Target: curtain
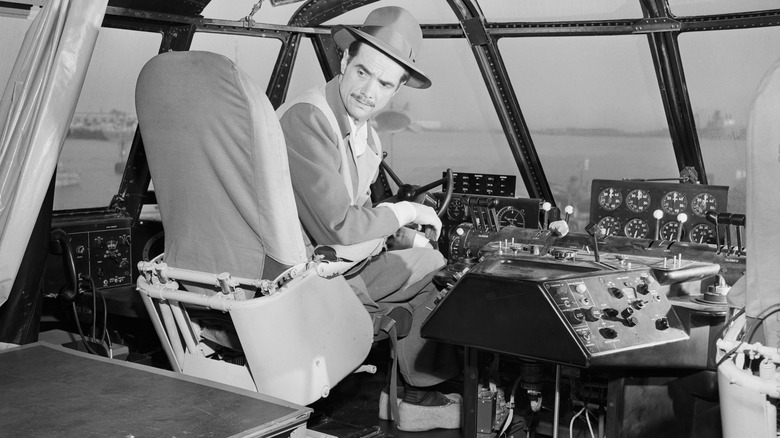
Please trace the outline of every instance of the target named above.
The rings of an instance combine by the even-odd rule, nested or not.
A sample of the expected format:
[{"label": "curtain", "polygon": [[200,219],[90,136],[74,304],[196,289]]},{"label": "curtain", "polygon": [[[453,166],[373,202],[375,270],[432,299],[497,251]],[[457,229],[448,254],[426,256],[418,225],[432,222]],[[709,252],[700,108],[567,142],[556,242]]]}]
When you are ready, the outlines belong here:
[{"label": "curtain", "polygon": [[7,300],[48,187],[53,176],[64,140],[77,103],[107,4],[107,0],[48,0],[31,25],[26,34],[0,102],[0,306]]},{"label": "curtain", "polygon": [[[778,59],[762,79],[755,95],[750,114],[747,133],[747,148],[746,245],[747,249],[746,268],[746,314],[751,317],[757,317],[765,310],[780,303],[780,275],[778,251],[780,247],[780,233],[776,232],[775,224],[780,216],[780,197],[777,193],[777,185],[780,180],[780,101],[780,61]],[[765,320],[762,328],[765,334],[765,346],[780,347],[780,313],[775,313]]]}]

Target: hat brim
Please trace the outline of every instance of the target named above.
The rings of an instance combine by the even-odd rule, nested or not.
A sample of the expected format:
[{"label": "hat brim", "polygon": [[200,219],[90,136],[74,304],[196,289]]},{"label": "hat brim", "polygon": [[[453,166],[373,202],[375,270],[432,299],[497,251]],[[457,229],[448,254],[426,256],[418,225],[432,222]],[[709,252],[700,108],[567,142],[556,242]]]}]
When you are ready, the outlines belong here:
[{"label": "hat brim", "polygon": [[354,41],[359,40],[368,44],[387,55],[400,64],[409,72],[411,78],[404,84],[412,88],[424,89],[431,87],[431,80],[415,64],[407,59],[403,54],[399,53],[396,49],[371,35],[349,26],[341,25],[335,25],[331,32],[334,41],[340,49],[346,51]]}]

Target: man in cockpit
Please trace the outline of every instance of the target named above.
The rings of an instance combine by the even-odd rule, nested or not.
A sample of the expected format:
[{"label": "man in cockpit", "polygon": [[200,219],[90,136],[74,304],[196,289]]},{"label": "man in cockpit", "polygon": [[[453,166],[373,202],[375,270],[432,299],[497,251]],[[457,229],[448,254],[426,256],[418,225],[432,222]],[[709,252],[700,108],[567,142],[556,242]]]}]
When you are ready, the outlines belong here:
[{"label": "man in cockpit", "polygon": [[[442,223],[431,207],[409,201],[371,206],[370,185],[377,175],[382,153],[378,136],[368,119],[386,107],[402,85],[427,89],[432,81],[414,64],[422,43],[422,31],[416,19],[407,11],[398,7],[382,7],[371,12],[360,29],[339,25],[332,29],[333,40],[343,52],[340,74],[321,88],[311,90],[285,104],[279,111],[288,151],[291,175],[299,215],[311,251],[318,245],[336,245],[345,247],[350,254],[364,242],[380,241],[380,246],[368,245],[367,260],[346,273],[345,277],[368,311],[374,316],[388,315],[395,320],[399,339],[395,353],[402,378],[396,386],[398,398],[396,425],[400,430],[413,431],[460,427],[461,400],[458,394],[445,394],[425,389],[457,376],[458,370],[454,347],[420,338],[420,326],[432,309],[437,290],[431,281],[434,273],[446,263],[441,254],[433,248],[425,233],[407,226],[423,227],[434,240],[438,238]],[[380,395],[380,419],[389,419],[395,410],[387,394],[395,392],[389,383]],[[406,248],[392,251],[382,250],[387,237],[407,243]]]}]

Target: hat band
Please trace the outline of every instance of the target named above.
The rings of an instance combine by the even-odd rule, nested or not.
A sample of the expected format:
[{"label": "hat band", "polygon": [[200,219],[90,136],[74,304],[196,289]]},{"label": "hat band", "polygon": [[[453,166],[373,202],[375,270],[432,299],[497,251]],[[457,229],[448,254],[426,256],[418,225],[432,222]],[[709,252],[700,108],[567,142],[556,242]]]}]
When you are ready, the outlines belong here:
[{"label": "hat band", "polygon": [[388,27],[380,26],[362,26],[360,30],[374,37],[391,46],[410,60],[414,62],[414,49],[405,37],[400,33]]}]

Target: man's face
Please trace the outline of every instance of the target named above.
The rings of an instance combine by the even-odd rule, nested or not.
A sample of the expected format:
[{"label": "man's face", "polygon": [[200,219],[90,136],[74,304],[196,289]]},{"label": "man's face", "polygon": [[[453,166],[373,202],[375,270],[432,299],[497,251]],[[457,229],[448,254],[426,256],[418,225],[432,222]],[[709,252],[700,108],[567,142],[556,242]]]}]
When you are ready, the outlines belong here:
[{"label": "man's face", "polygon": [[342,79],[339,86],[340,94],[349,115],[360,125],[387,105],[396,93],[400,85],[401,79],[405,71],[399,64],[381,52],[366,44],[361,44],[357,54],[348,61],[348,55],[346,51],[341,62]]}]

